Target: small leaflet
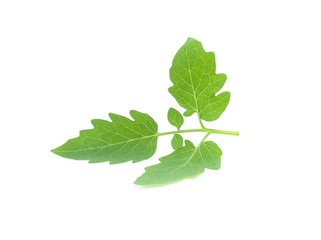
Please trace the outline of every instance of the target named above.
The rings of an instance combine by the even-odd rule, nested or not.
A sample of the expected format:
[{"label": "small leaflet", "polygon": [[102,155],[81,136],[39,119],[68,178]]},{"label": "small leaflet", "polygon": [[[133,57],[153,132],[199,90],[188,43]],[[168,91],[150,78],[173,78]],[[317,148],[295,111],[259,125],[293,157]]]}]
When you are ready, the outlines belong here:
[{"label": "small leaflet", "polygon": [[183,146],[183,137],[179,134],[174,134],[173,138],[172,139],[171,144],[174,150],[175,150]]}]

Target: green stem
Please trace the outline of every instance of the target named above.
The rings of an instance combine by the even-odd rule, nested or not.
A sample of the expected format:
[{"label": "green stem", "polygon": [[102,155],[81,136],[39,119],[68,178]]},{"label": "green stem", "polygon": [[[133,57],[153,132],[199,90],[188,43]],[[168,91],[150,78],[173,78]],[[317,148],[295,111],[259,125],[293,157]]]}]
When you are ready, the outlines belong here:
[{"label": "green stem", "polygon": [[208,132],[201,141],[199,145],[200,146],[211,133]]},{"label": "green stem", "polygon": [[202,121],[201,120],[199,113],[198,114],[198,119],[200,124],[203,130],[204,128],[205,130],[205,127]]},{"label": "green stem", "polygon": [[208,135],[212,133],[221,134],[225,134],[230,135],[239,136],[239,132],[230,131],[220,130],[204,128],[200,128],[202,129],[196,129],[180,130],[167,132],[159,133],[158,132],[157,136],[169,135],[172,134],[181,133],[198,132],[204,132],[208,133]]},{"label": "green stem", "polygon": [[239,136],[239,132],[231,131],[219,130],[211,129],[207,129],[207,128],[204,130],[209,130],[207,131],[211,133],[224,134],[238,136]]}]

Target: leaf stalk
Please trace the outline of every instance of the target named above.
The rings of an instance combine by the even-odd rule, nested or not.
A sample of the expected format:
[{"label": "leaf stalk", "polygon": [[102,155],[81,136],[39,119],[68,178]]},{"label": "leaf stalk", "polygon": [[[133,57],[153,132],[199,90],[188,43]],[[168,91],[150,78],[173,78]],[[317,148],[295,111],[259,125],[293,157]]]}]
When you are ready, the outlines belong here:
[{"label": "leaf stalk", "polygon": [[167,132],[159,133],[158,132],[157,136],[161,136],[174,134],[181,133],[198,132],[205,132],[210,134],[212,133],[219,134],[223,134],[230,135],[239,136],[239,132],[229,131],[224,130],[210,129],[206,128],[202,128],[200,129],[194,129],[180,130]]}]

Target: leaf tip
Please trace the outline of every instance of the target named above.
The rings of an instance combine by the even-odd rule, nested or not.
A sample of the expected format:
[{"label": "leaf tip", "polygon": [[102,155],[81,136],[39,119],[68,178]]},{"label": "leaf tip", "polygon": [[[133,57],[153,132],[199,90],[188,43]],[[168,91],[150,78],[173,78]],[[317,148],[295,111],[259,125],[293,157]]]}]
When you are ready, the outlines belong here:
[{"label": "leaf tip", "polygon": [[56,150],[57,148],[53,149],[50,150],[50,151],[55,154],[56,154]]},{"label": "leaf tip", "polygon": [[[95,128],[99,123],[99,122],[103,121],[107,122],[108,121],[97,119],[93,119],[92,118],[91,123]],[[83,131],[85,130],[81,130],[80,133]]]},{"label": "leaf tip", "polygon": [[132,117],[134,117],[132,116],[138,113],[141,113],[135,110],[130,110],[129,112]]},{"label": "leaf tip", "polygon": [[185,145],[192,148],[195,148],[194,144],[189,140],[185,140]]},{"label": "leaf tip", "polygon": [[141,176],[137,178],[134,182],[135,185],[143,186],[147,185],[146,184],[145,185],[143,179],[142,181],[142,176]]},{"label": "leaf tip", "polygon": [[184,112],[183,115],[187,117],[192,116],[193,115],[195,111],[188,110]]},{"label": "leaf tip", "polygon": [[113,121],[113,119],[116,114],[112,113],[109,113],[108,115],[111,121]]},{"label": "leaf tip", "polygon": [[186,42],[198,42],[195,38],[189,37],[188,37]]},{"label": "leaf tip", "polygon": [[60,147],[59,147],[52,149],[49,151],[59,156],[64,157],[61,151],[60,152]]}]

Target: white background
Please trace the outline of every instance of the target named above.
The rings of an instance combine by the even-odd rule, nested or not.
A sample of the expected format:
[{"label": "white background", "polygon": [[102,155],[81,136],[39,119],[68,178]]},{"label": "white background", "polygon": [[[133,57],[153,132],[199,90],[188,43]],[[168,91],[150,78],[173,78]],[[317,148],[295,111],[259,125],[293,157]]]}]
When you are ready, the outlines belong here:
[{"label": "white background", "polygon": [[[0,221],[0,238],[5,240],[22,239],[45,240],[160,239],[213,239],[224,240],[247,239],[298,239],[321,240],[321,205],[320,186],[321,180],[320,131],[320,66],[321,46],[320,25],[321,19],[319,1],[272,1],[122,1],[83,1],[79,0],[27,1],[1,0],[0,5],[0,100],[1,104]],[[142,188],[134,185],[133,181],[144,172],[144,167],[158,162],[158,158],[171,152],[170,135],[160,139],[157,152],[152,159],[134,164],[130,162],[112,166],[107,163],[89,164],[85,161],[75,161],[59,157],[48,151],[79,135],[79,130],[91,128],[90,120],[95,118],[108,119],[108,112],[129,116],[129,110],[133,109],[148,113],[157,121],[160,131],[174,130],[166,120],[168,107],[174,107],[183,112],[167,89],[171,86],[168,71],[175,53],[189,36],[202,42],[205,50],[216,52],[217,72],[227,73],[228,78],[223,90],[231,91],[232,96],[228,108],[219,120],[205,124],[210,128],[240,131],[240,136],[211,135],[209,139],[214,141],[223,149],[222,168],[218,171],[207,170],[199,177],[164,187]],[[197,127],[194,117],[187,119],[183,128]],[[197,144],[202,134],[183,135]]]}]

